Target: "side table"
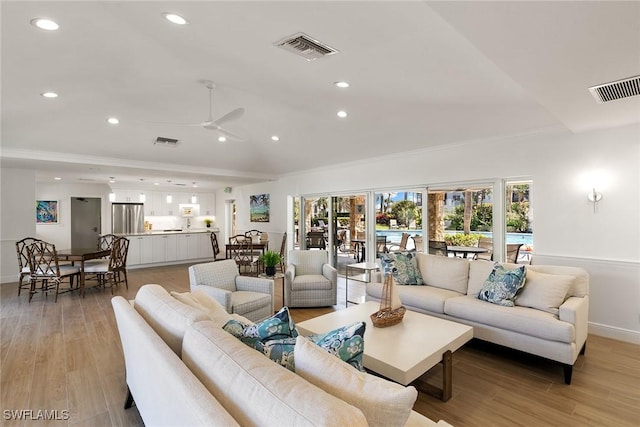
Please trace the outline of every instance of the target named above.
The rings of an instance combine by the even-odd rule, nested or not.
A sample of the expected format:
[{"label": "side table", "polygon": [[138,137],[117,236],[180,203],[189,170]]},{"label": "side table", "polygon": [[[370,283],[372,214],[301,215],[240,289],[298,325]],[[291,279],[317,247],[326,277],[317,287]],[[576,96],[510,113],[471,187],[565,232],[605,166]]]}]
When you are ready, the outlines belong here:
[{"label": "side table", "polygon": [[[276,272],[275,275],[270,276],[264,273],[259,274],[258,277],[261,278],[272,280],[274,281],[274,300],[275,298],[275,283],[277,279],[280,279],[281,283],[281,288],[282,308],[284,305],[284,274],[280,272]],[[275,307],[275,300],[274,302],[274,309]]]},{"label": "side table", "polygon": [[[374,262],[359,262],[361,263],[349,264],[346,266],[345,277],[345,305],[347,308],[349,303],[358,304],[358,301],[351,301],[348,299],[349,279],[366,283],[369,283],[371,280],[371,272],[379,270],[380,266]],[[351,276],[349,275],[350,270],[356,270],[362,272]]]}]

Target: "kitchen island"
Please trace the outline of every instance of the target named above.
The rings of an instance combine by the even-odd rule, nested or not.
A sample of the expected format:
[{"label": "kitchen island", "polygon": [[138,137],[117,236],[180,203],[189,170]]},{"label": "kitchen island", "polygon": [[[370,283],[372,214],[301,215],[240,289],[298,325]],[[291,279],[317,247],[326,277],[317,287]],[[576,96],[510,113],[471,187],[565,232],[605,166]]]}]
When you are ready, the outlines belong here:
[{"label": "kitchen island", "polygon": [[210,233],[220,231],[216,228],[203,228],[201,229],[190,229],[152,230],[141,233],[127,234],[118,234],[129,239],[129,249],[127,259],[127,268],[137,268],[177,264],[188,262],[211,261],[213,257]]}]

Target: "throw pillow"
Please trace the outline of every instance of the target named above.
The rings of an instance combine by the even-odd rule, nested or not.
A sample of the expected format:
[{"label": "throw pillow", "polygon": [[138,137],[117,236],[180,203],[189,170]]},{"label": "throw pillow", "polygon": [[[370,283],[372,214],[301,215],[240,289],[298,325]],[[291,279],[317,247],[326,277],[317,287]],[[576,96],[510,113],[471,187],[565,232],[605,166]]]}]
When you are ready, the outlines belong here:
[{"label": "throw pillow", "polygon": [[382,269],[384,274],[392,274],[397,284],[406,285],[423,285],[422,277],[418,268],[415,254],[410,252],[392,252],[394,253],[380,254],[380,258]]},{"label": "throw pillow", "polygon": [[364,371],[363,363],[364,341],[364,335],[366,326],[366,322],[355,322],[353,324],[339,328],[324,334],[314,335],[307,337],[315,344],[361,371]]},{"label": "throw pillow", "polygon": [[514,307],[514,300],[518,292],[524,285],[526,271],[524,266],[511,270],[507,270],[501,265],[496,265],[485,282],[478,295],[478,299],[503,306]]},{"label": "throw pillow", "polygon": [[296,341],[296,337],[288,337],[286,338],[269,340],[264,343],[260,342],[256,343],[255,349],[261,352],[273,361],[293,372],[295,372],[294,353]]},{"label": "throw pillow", "polygon": [[565,301],[568,292],[575,278],[574,276],[542,273],[532,270],[527,270],[525,285],[522,290],[517,296],[515,301],[515,305],[529,307],[548,312],[558,316],[560,305]]},{"label": "throw pillow", "polygon": [[290,315],[288,308],[285,306],[274,315],[255,324],[246,324],[235,319],[229,320],[222,328],[236,337],[249,346],[257,349],[256,342],[264,343],[270,340],[291,337],[296,337],[298,334],[293,319]]},{"label": "throw pillow", "polygon": [[370,426],[401,426],[406,424],[417,396],[417,390],[412,386],[406,387],[384,379],[359,371],[329,355],[300,335],[296,340],[295,348],[296,362],[296,373],[314,385],[356,407],[362,411]]}]

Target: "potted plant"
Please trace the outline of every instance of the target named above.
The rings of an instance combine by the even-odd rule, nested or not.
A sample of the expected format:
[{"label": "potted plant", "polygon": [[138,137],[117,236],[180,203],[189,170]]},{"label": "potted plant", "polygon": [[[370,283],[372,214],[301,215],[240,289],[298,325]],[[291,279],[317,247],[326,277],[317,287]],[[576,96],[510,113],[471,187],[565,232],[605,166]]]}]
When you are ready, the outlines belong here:
[{"label": "potted plant", "polygon": [[210,219],[204,219],[204,223],[205,223],[207,228],[210,228],[212,223],[212,220]]},{"label": "potted plant", "polygon": [[269,276],[274,276],[276,272],[276,267],[281,261],[281,257],[279,253],[271,250],[267,250],[264,254],[260,256],[259,261],[265,265],[265,273]]}]

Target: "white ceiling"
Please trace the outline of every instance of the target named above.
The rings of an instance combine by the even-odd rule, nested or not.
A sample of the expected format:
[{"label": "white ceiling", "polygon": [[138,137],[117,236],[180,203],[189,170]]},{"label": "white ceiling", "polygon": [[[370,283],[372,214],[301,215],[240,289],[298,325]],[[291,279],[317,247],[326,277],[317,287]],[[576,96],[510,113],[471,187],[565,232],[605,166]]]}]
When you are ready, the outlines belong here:
[{"label": "white ceiling", "polygon": [[[282,174],[451,143],[478,141],[553,130],[576,132],[640,122],[640,96],[598,105],[587,87],[640,74],[640,2],[473,2],[273,1],[111,2],[2,1],[2,167],[36,167],[40,181],[62,176],[64,182],[106,182],[111,175],[119,182],[195,182],[204,189],[275,179]],[[200,82],[204,78],[215,82],[213,117],[218,117],[237,107],[245,106],[246,114],[227,128],[248,138],[245,142],[218,142],[216,131],[146,122],[198,123],[208,118],[208,92]],[[275,41],[301,31],[341,51],[337,54],[310,62],[274,46]],[[47,32],[30,25],[31,18],[49,17],[61,25],[57,32]],[[179,27],[164,20],[162,12],[177,12],[189,20],[189,25]],[[152,145],[157,136],[180,139],[176,149]],[[39,93],[50,90],[61,94],[57,99],[44,99]],[[104,122],[108,116],[117,116],[122,123],[115,127]],[[346,79],[352,87],[338,90],[332,83]],[[335,117],[338,109],[349,111],[346,120]],[[280,142],[270,141],[273,134],[280,136]]]}]

